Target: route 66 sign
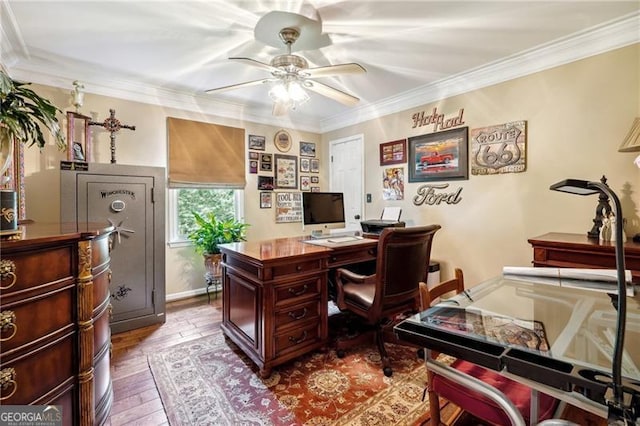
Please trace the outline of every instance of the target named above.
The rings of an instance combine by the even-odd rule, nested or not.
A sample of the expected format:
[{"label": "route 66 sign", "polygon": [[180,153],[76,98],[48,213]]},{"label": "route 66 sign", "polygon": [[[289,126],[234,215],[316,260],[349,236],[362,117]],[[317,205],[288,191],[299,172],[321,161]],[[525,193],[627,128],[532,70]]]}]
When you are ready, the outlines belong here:
[{"label": "route 66 sign", "polygon": [[526,170],[526,121],[516,121],[508,123],[481,128],[477,128],[470,131],[471,147],[471,175],[483,175],[522,172]]}]

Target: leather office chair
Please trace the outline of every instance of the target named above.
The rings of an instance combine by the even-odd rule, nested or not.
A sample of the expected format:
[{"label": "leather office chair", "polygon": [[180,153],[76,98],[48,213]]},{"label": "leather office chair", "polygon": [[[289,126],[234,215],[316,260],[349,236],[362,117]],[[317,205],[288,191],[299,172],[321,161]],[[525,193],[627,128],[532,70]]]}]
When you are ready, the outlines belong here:
[{"label": "leather office chair", "polygon": [[[436,374],[428,369],[427,374],[428,379],[427,388],[432,426],[437,426],[441,425],[439,397],[442,397],[478,418],[491,424],[500,425],[507,425],[511,424],[508,417],[501,408],[488,398],[476,391],[467,388],[452,380]],[[457,359],[453,362],[451,366],[494,387],[499,390],[511,400],[522,415],[527,424],[530,424],[531,389],[496,372],[466,361]],[[420,293],[424,309],[430,306],[442,296],[453,291],[458,294],[464,291],[464,279],[462,269],[455,268],[455,278],[442,282],[429,289],[426,283],[420,283]],[[538,422],[552,417],[558,404],[556,399],[545,394],[539,393]],[[432,352],[432,358],[437,357],[437,353]]]},{"label": "leather office chair", "polygon": [[[408,312],[418,312],[420,308],[419,282],[425,281],[430,257],[433,236],[442,227],[438,225],[426,226],[403,228],[385,228],[379,237],[377,249],[376,272],[371,275],[361,275],[345,269],[337,269],[336,274],[336,304],[341,311],[348,311],[365,320],[368,325],[373,326],[376,343],[382,359],[384,374],[389,377],[392,373],[390,362],[384,344],[385,327],[393,322],[395,316]],[[353,340],[337,340],[338,357],[344,355],[344,348],[355,345]]]}]

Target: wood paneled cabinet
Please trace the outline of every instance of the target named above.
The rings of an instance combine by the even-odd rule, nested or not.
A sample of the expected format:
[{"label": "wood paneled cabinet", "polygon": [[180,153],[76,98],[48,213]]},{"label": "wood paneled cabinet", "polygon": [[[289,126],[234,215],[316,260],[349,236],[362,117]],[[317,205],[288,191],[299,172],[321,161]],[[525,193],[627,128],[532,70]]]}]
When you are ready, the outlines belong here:
[{"label": "wood paneled cabinet", "polygon": [[110,279],[109,236],[113,228],[100,225],[83,225],[84,231],[66,231],[63,224],[30,224],[21,226],[21,239],[0,242],[0,382],[0,405],[62,405],[63,425],[100,425],[107,421],[113,398],[110,373],[109,284]]},{"label": "wood paneled cabinet", "polygon": [[[533,265],[539,267],[600,268],[616,269],[614,243],[589,239],[585,234],[555,233],[545,234],[528,240],[533,249]],[[626,269],[631,271],[634,283],[640,283],[640,244],[629,240],[624,244]]]}]

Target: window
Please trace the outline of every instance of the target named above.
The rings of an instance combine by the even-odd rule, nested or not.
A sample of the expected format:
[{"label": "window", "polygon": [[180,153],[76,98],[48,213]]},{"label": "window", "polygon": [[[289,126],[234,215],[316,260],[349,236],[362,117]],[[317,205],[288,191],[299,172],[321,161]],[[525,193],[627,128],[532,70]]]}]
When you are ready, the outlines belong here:
[{"label": "window", "polygon": [[178,188],[169,190],[170,242],[171,246],[181,246],[189,244],[187,236],[196,223],[191,212],[195,211],[202,215],[212,212],[219,218],[229,218],[234,217],[242,221],[243,215],[243,191],[231,189]]}]

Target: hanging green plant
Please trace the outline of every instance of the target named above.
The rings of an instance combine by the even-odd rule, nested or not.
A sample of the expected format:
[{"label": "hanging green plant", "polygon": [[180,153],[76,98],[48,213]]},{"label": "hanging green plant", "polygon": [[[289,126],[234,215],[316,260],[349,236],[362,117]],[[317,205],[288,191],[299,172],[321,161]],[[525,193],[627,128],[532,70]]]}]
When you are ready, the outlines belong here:
[{"label": "hanging green plant", "polygon": [[12,144],[16,140],[29,146],[36,145],[41,149],[45,146],[46,142],[40,125],[49,130],[56,140],[56,144],[60,150],[66,150],[66,144],[56,114],[61,111],[48,100],[41,97],[28,87],[29,83],[19,82],[10,78],[5,72],[0,71],[0,175],[8,168],[11,160]]}]

